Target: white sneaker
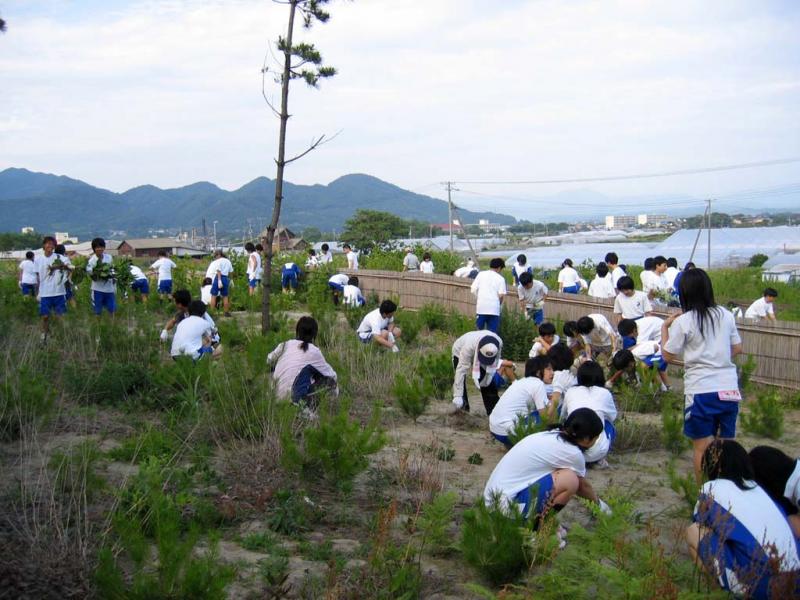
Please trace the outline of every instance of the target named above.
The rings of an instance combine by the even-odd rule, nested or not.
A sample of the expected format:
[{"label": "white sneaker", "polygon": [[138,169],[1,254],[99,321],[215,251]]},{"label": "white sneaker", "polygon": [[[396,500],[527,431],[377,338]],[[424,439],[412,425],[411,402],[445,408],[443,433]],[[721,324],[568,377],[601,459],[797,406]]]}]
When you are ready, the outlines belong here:
[{"label": "white sneaker", "polygon": [[563,526],[559,524],[556,531],[556,536],[559,542],[559,549],[563,549],[567,544],[567,536],[568,532]]},{"label": "white sneaker", "polygon": [[397,345],[393,345],[395,346],[392,346],[392,352],[394,353],[398,353],[400,351],[398,346]]}]

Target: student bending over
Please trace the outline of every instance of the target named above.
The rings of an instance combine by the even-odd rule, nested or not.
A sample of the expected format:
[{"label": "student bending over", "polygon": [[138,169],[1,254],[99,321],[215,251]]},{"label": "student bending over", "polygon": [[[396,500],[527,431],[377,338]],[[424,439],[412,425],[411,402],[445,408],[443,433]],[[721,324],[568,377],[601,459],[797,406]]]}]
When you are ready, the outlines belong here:
[{"label": "student bending over", "polygon": [[800,538],[800,516],[797,512],[800,508],[800,461],[790,457],[778,448],[767,446],[757,446],[750,451],[749,455],[754,471],[754,479],[765,491],[785,512],[788,516],[789,523],[793,530],[795,537]]}]

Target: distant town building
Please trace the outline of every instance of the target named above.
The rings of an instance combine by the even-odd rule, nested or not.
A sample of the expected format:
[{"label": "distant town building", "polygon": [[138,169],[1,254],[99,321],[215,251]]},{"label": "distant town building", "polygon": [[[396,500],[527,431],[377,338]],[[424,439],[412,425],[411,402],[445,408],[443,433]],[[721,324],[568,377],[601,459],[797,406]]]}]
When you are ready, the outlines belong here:
[{"label": "distant town building", "polygon": [[[285,227],[281,227],[276,230],[273,242],[273,252],[290,251],[304,251],[310,247],[309,243],[301,237],[296,236],[292,231]],[[265,241],[267,236],[267,229],[263,229],[260,238]]]},{"label": "distant town building", "polygon": [[75,237],[70,237],[69,232],[55,232],[54,235],[58,244],[66,243],[68,242],[77,243],[78,239]]},{"label": "distant town building", "polygon": [[[91,241],[84,241],[86,242],[71,244],[65,244],[66,254],[71,257],[76,255],[83,256],[90,256],[94,253],[91,247]],[[111,256],[117,256],[119,247],[123,242],[107,239],[105,252]]]},{"label": "distant town building", "polygon": [[762,281],[767,282],[779,282],[788,284],[792,284],[800,282],[800,262],[793,264],[778,264],[764,269],[762,273]]},{"label": "distant town building", "polygon": [[22,227],[21,230],[21,234],[34,234],[36,230],[32,227],[27,226],[29,227]]},{"label": "distant town building", "polygon": [[607,215],[605,218],[605,225],[606,229],[614,229],[640,227],[646,226],[649,227],[657,227],[673,221],[672,218],[666,215],[657,215],[640,214],[636,215]]},{"label": "distant town building", "polygon": [[143,257],[156,257],[161,250],[165,251],[172,256],[188,256],[193,257],[206,255],[208,252],[200,248],[195,247],[186,242],[176,240],[172,238],[139,238],[137,239],[127,239],[120,243],[117,253],[122,256]]}]

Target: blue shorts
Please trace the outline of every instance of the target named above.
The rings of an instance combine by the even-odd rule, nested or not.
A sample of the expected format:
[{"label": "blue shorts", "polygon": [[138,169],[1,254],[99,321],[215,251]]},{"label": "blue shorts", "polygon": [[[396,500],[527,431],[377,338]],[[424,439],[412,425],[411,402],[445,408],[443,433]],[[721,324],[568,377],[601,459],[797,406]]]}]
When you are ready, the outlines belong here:
[{"label": "blue shorts", "polygon": [[261,279],[248,279],[248,284],[250,288],[257,288],[259,284],[261,281]]},{"label": "blue shorts", "polygon": [[528,315],[534,322],[537,326],[541,324],[544,320],[544,312],[541,308],[539,309],[528,309],[527,311]]},{"label": "blue shorts", "polygon": [[656,354],[650,355],[642,359],[642,362],[647,366],[652,368],[656,368],[660,371],[663,372],[667,370],[668,364],[661,355]]},{"label": "blue shorts", "polygon": [[502,443],[509,449],[514,446],[510,439],[507,435],[502,435],[494,433],[492,433],[492,436],[498,441]]},{"label": "blue shorts", "polygon": [[479,330],[486,329],[495,333],[499,333],[500,315],[478,314],[476,317],[476,329]]},{"label": "blue shorts", "polygon": [[211,293],[212,296],[220,296],[227,297],[229,293],[229,278],[226,276],[221,276],[221,286],[219,280],[220,278],[216,277],[212,280]]},{"label": "blue shorts", "polygon": [[296,273],[283,273],[281,279],[281,283],[283,288],[287,288],[291,286],[293,288],[297,288],[298,284],[298,279]]},{"label": "blue shorts", "polygon": [[367,336],[368,337],[362,337],[359,333],[359,338],[361,342],[366,344],[367,343],[371,342],[373,335],[371,331]]},{"label": "blue shorts", "polygon": [[616,437],[616,430],[613,424],[609,420],[604,420],[604,432],[606,436],[609,440],[609,451],[611,450],[611,446]]},{"label": "blue shorts", "polygon": [[131,285],[131,289],[136,292],[143,294],[149,294],[149,281],[146,279],[136,279]]},{"label": "blue shorts", "polygon": [[331,289],[337,292],[343,293],[344,291],[344,286],[333,282],[329,282],[328,285]]},{"label": "blue shorts", "polygon": [[62,315],[66,313],[66,297],[63,295],[58,296],[44,297],[40,298],[39,311],[39,316],[48,316],[52,311],[57,315]]},{"label": "blue shorts", "polygon": [[554,482],[551,474],[548,474],[533,483],[517,494],[514,498],[515,502],[523,505],[522,510],[523,516],[527,516],[530,512],[532,500],[532,490],[536,492],[535,505],[534,509],[536,515],[542,515],[548,507],[550,497],[552,493]]},{"label": "blue shorts", "polygon": [[30,284],[22,283],[21,286],[22,295],[25,296],[27,295],[34,296],[36,295],[36,288],[35,284]]},{"label": "blue shorts", "polygon": [[115,301],[115,293],[111,292],[92,291],[94,313],[97,315],[101,314],[103,308],[105,307],[108,313],[113,314],[115,311],[116,306]]},{"label": "blue shorts", "polygon": [[158,285],[158,293],[163,294],[168,294],[172,293],[172,279],[165,279],[163,280],[159,280]]},{"label": "blue shorts", "polygon": [[628,349],[636,345],[636,338],[632,336],[623,336],[622,339],[622,349]]},{"label": "blue shorts", "polygon": [[705,567],[715,578],[721,587],[727,591],[738,591],[742,583],[737,579],[729,580],[729,576],[740,575],[748,588],[748,597],[755,598],[770,598],[770,578],[774,570],[768,563],[759,565],[750,554],[737,544],[725,543],[729,540],[721,539],[717,531],[709,530],[701,539],[698,546],[698,555]]},{"label": "blue shorts", "polygon": [[577,283],[576,285],[565,287],[563,289],[563,293],[578,294],[580,289],[580,287]]},{"label": "blue shorts", "polygon": [[699,439],[707,437],[718,436],[724,438],[735,438],[736,422],[739,410],[739,401],[721,401],[717,392],[705,393],[685,396],[684,421],[684,434],[691,439]]}]

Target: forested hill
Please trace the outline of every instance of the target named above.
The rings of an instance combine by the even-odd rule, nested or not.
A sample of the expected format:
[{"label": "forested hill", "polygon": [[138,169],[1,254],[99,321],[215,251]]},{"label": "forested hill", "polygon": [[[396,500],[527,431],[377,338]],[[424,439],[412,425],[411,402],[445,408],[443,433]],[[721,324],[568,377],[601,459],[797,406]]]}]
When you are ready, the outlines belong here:
[{"label": "forested hill", "polygon": [[[246,230],[249,218],[254,228],[271,218],[275,181],[262,176],[233,191],[226,191],[211,183],[201,182],[174,189],[162,189],[149,185],[140,186],[119,194],[68,177],[32,172],[25,169],[10,168],[0,172],[0,231],[14,231],[29,225],[42,232],[65,231],[80,237],[123,231],[129,236],[147,234],[149,230],[201,227],[204,218],[209,228],[216,220],[218,232],[235,234]],[[407,191],[369,175],[351,174],[339,178],[327,185],[296,185],[285,181],[281,223],[295,231],[312,226],[324,231],[342,228],[344,222],[357,210],[363,208],[390,212],[404,218],[436,223],[447,223],[447,202]],[[479,219],[488,219],[493,223],[514,224],[514,217],[496,213],[480,213],[462,210],[461,215],[465,223],[477,223]]]}]

